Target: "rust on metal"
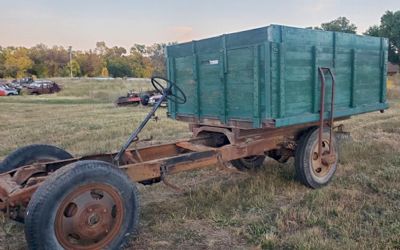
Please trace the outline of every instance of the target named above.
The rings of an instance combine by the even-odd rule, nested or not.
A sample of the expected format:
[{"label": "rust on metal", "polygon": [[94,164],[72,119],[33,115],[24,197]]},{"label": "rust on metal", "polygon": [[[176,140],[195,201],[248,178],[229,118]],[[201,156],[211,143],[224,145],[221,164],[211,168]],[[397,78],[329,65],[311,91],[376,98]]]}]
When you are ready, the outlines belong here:
[{"label": "rust on metal", "polygon": [[[308,123],[310,124],[299,125],[283,128],[249,130],[225,129],[213,129],[207,128],[209,132],[219,131],[219,134],[226,135],[227,132],[234,137],[235,145],[226,140],[223,144],[216,143],[216,136],[212,135],[199,135],[199,137],[163,144],[137,147],[126,150],[120,162],[119,168],[123,170],[134,181],[143,183],[147,181],[151,183],[160,182],[162,175],[165,180],[165,175],[175,174],[179,172],[214,166],[218,165],[221,161],[226,162],[245,157],[257,155],[263,155],[268,151],[285,147],[281,142],[295,142],[301,132],[310,127],[317,126],[319,123]],[[93,155],[58,161],[48,162],[25,166],[18,169],[0,175],[0,209],[5,210],[7,206],[15,207],[27,205],[33,193],[49,175],[66,165],[83,160],[99,160],[112,163],[117,152]],[[201,131],[207,131],[206,128]]]},{"label": "rust on metal", "polygon": [[314,174],[318,177],[325,177],[329,172],[337,160],[335,151],[334,147],[330,148],[332,144],[329,143],[328,139],[326,139],[322,141],[321,149],[322,147],[322,155],[320,158],[319,155],[318,149],[320,145],[315,145],[313,152],[310,156],[311,158],[312,169]]},{"label": "rust on metal", "polygon": [[331,146],[334,122],[334,104],[335,82],[335,77],[331,69],[327,67],[319,67],[318,69],[321,83],[320,106],[319,132],[318,135],[318,158],[322,165],[323,154],[322,149],[323,145],[323,134],[325,121],[324,117],[325,109],[325,84],[326,86],[325,72],[329,73],[332,79],[331,100],[330,116],[328,124],[329,128],[329,149],[328,153],[331,154]]},{"label": "rust on metal", "polygon": [[117,190],[106,184],[100,183],[94,183],[78,187],[63,200],[57,211],[55,226],[55,234],[62,247],[66,249],[83,249],[87,250],[98,249],[109,244],[118,234],[123,223],[124,213],[123,201]]}]

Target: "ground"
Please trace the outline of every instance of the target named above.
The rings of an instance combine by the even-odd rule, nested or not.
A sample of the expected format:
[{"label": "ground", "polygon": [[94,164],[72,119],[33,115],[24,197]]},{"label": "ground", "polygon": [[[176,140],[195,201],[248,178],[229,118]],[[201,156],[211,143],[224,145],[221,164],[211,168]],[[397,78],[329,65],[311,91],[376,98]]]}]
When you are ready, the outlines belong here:
[{"label": "ground", "polygon": [[[295,180],[293,161],[283,164],[268,159],[260,171],[242,174],[224,172],[212,166],[208,169],[180,174],[169,179],[185,191],[181,194],[161,184],[146,187],[139,185],[141,205],[141,221],[138,235],[132,237],[125,249],[339,249],[400,249],[400,102],[396,100],[396,94],[391,93],[391,109],[382,114],[378,112],[358,116],[344,122],[346,130],[351,132],[353,140],[341,144],[340,166],[332,182],[322,189],[314,190],[305,187]],[[45,143],[57,145],[77,156],[117,150],[149,109],[141,107],[115,107],[112,102],[118,95],[124,95],[129,88],[148,88],[148,81],[114,81],[62,80],[64,91],[55,95],[7,97],[0,98],[0,160],[18,147],[33,143]],[[143,132],[141,139],[153,137],[152,144],[190,136],[186,124],[167,119],[163,108],[157,113],[161,120],[151,122]],[[0,249],[25,249],[23,226],[0,217]]]}]

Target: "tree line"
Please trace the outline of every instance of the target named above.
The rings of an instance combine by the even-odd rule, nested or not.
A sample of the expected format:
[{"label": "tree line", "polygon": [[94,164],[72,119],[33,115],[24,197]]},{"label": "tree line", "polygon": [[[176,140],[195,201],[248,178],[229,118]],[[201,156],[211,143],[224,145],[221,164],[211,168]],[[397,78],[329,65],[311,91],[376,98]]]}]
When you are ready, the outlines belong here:
[{"label": "tree line", "polygon": [[149,46],[138,44],[133,45],[128,52],[124,47],[108,47],[105,42],[97,42],[95,50],[83,51],[78,50],[72,51],[68,48],[60,46],[55,46],[50,48],[43,44],[40,44],[30,48],[20,47],[0,47],[0,78],[19,78],[27,76],[35,76],[39,78],[58,77],[65,77],[70,76],[71,70],[74,77],[149,77],[152,75],[158,75],[165,76],[166,72],[164,51],[167,44],[161,43],[157,43]]},{"label": "tree line", "polygon": [[[165,76],[166,72],[164,51],[167,44],[163,43],[157,43],[149,46],[137,44],[133,45],[128,52],[124,47],[107,47],[106,42],[97,42],[95,50],[83,51],[71,51],[72,60],[70,60],[70,50],[59,45],[50,48],[43,44],[37,45],[31,48],[19,47],[0,47],[0,78],[18,78],[32,75],[39,78],[56,77],[63,77],[70,76],[70,70],[74,77],[147,77],[154,75],[158,75]],[[400,11],[386,11],[381,18],[379,25],[374,25],[368,28],[364,35],[385,37],[389,38],[389,61],[396,64],[400,64]],[[324,23],[317,27],[306,27],[311,29],[315,29],[353,33],[357,33],[357,26],[345,17],[340,17],[332,21]]]}]

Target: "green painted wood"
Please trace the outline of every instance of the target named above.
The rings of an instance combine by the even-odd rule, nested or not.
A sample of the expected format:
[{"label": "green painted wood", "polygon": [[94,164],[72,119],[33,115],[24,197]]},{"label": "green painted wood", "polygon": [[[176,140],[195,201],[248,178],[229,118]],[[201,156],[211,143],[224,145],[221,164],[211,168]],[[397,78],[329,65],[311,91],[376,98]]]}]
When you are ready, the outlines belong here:
[{"label": "green painted wood", "polygon": [[284,43],[280,43],[279,46],[279,117],[285,117],[285,47]]},{"label": "green painted wood", "polygon": [[[361,112],[367,112],[381,109],[387,106],[386,95],[386,66],[388,43],[386,39],[349,34],[297,28],[276,25],[204,39],[198,41],[169,46],[167,50],[168,76],[186,91],[189,99],[185,105],[170,105],[169,111],[174,118],[178,113],[200,118],[217,118],[223,123],[233,119],[237,119],[252,122],[255,128],[261,127],[264,122],[276,121],[276,126],[285,126],[318,120],[320,85],[317,67],[334,67],[336,78],[335,107],[339,112],[334,115],[355,115]],[[330,104],[331,88],[331,80],[327,77],[326,95],[327,99],[326,105]]]},{"label": "green painted wood", "polygon": [[337,33],[335,32],[333,32],[333,61],[332,65],[335,69],[336,65],[337,49]]},{"label": "green painted wood", "polygon": [[271,67],[271,43],[267,42],[265,44],[264,42],[264,47],[265,55],[264,53],[265,63],[264,73],[265,79],[265,118],[273,117],[272,116],[272,100],[271,96],[272,92],[271,81],[271,73],[270,75]]},{"label": "green painted wood", "polygon": [[261,113],[260,92],[260,57],[260,50],[259,46],[254,46],[253,51],[253,79],[254,83],[253,90],[254,97],[253,95],[253,127],[256,128],[260,127],[261,121],[260,113]]},{"label": "green painted wood", "polygon": [[200,119],[201,117],[201,108],[200,89],[200,85],[198,79],[198,59],[196,42],[194,40],[192,43],[193,63],[192,67],[193,73],[193,83],[194,83],[196,87],[196,92],[195,90],[196,96],[194,97],[196,100],[196,108],[194,108],[195,115],[197,119]]},{"label": "green painted wood", "polygon": [[[170,64],[169,71],[169,78],[172,82],[176,82],[175,69],[176,69],[175,62],[175,58],[169,58],[169,66]],[[170,101],[169,100],[168,106],[171,107],[170,114],[172,115],[171,117],[175,119],[177,114],[176,110],[177,104]]]},{"label": "green painted wood", "polygon": [[351,81],[350,90],[351,94],[350,107],[352,108],[356,107],[356,92],[355,94],[356,89],[357,73],[356,75],[357,70],[356,65],[357,65],[356,60],[357,60],[356,53],[355,49],[352,49],[351,52]]},{"label": "green painted wood", "polygon": [[226,123],[227,121],[227,83],[226,79],[227,67],[226,43],[226,37],[227,36],[223,35],[221,40],[222,44],[220,53],[220,63],[221,61],[220,68],[220,77],[222,89],[221,107],[220,110],[221,111],[220,115],[220,119],[222,123]]},{"label": "green painted wood", "polygon": [[320,87],[318,71],[318,50],[317,46],[313,46],[312,56],[313,58],[312,62],[313,70],[312,76],[313,78],[313,90],[312,88],[313,96],[312,102],[313,104],[313,113],[317,113],[319,110],[319,91],[318,91]]},{"label": "green painted wood", "polygon": [[385,47],[385,39],[383,38],[382,37],[380,41],[381,49],[381,71],[380,94],[380,101],[381,103],[385,102],[387,93],[387,87],[386,83],[387,77],[386,73],[387,71],[387,63],[388,53]]}]

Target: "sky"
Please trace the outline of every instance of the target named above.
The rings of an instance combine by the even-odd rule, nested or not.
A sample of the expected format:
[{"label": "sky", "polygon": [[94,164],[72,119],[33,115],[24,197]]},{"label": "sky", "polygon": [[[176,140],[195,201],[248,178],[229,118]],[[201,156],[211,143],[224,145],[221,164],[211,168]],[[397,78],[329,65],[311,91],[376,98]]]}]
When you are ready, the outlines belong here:
[{"label": "sky", "polygon": [[330,21],[340,16],[345,16],[358,27],[358,33],[363,33],[369,26],[380,23],[380,18],[386,10],[400,10],[400,0],[394,0],[289,0],[279,1],[255,0],[125,0],[0,0],[0,46],[21,46],[30,47],[40,43],[50,46],[56,45],[71,46],[75,49],[86,50],[95,48],[96,41],[105,41],[108,46],[122,46],[129,49],[135,43],[148,45],[159,42],[188,41],[274,24],[280,24],[298,27],[317,26],[324,22]]}]

